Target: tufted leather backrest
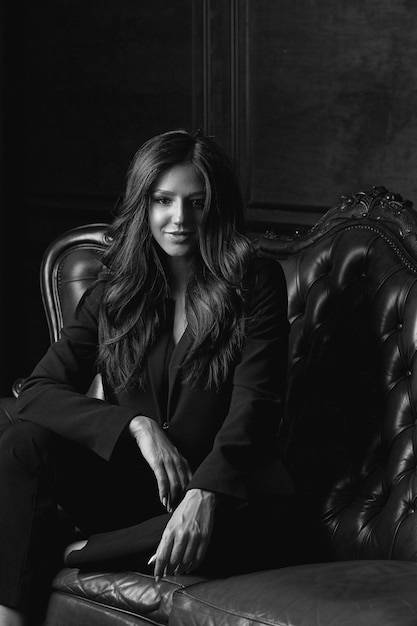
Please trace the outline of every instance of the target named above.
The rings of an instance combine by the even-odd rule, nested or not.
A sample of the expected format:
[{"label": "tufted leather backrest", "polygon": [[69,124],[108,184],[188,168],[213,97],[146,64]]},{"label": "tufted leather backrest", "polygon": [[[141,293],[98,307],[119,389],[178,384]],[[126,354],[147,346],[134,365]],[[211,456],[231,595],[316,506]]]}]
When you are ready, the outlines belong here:
[{"label": "tufted leather backrest", "polygon": [[287,279],[289,295],[289,317],[291,325],[288,389],[286,415],[281,434],[287,461],[296,484],[307,524],[320,523],[327,559],[379,558],[417,560],[417,364],[416,359],[417,337],[417,220],[409,205],[379,187],[370,193],[345,198],[306,235],[298,239],[262,238],[260,249],[281,259]]},{"label": "tufted leather backrest", "polygon": [[[42,259],[40,277],[40,287],[48,325],[51,343],[57,341],[61,334],[61,330],[65,322],[74,311],[82,295],[98,276],[103,267],[100,256],[108,243],[107,224],[98,223],[75,228],[61,235],[49,246]],[[98,373],[91,382],[87,395],[103,400],[105,396],[101,378]],[[22,380],[16,382],[13,390],[14,395],[18,395]]]},{"label": "tufted leather backrest", "polygon": [[[325,559],[380,558],[417,560],[417,388],[417,220],[409,204],[379,187],[368,194],[361,193],[344,199],[303,237],[262,237],[257,243],[262,252],[280,259],[286,275],[289,295],[289,317],[291,324],[288,386],[285,419],[280,433],[285,455],[303,506],[303,524],[320,527]],[[71,230],[51,245],[44,258],[41,277],[42,290],[52,342],[58,338],[63,321],[100,269],[100,252],[106,244],[106,225],[100,224]]]},{"label": "tufted leather backrest", "polygon": [[63,323],[75,309],[81,297],[90,284],[96,279],[102,267],[100,259],[101,254],[107,244],[107,224],[92,224],[75,228],[58,237],[48,248],[43,257],[41,265],[40,280],[41,293],[47,319],[51,343],[59,339]]}]

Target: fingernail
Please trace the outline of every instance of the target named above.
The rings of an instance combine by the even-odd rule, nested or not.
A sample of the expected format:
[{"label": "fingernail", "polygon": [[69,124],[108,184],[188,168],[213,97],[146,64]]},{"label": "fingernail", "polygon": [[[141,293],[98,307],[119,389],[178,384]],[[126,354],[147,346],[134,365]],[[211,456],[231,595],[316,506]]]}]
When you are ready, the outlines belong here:
[{"label": "fingernail", "polygon": [[156,558],[156,553],[149,558],[151,559],[149,559],[147,564],[150,565],[154,562],[155,562]]},{"label": "fingernail", "polygon": [[158,574],[158,576],[155,576],[155,582],[158,583],[159,583],[161,578]]},{"label": "fingernail", "polygon": [[165,509],[167,505],[167,498],[165,497],[163,498],[162,499],[162,504]]}]

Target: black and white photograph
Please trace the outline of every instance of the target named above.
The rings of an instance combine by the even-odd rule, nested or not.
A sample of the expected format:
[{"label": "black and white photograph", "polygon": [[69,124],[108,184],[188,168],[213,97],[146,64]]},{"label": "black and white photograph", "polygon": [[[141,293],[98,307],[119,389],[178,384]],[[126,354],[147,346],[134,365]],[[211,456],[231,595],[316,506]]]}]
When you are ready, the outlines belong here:
[{"label": "black and white photograph", "polygon": [[24,0],[2,0],[0,18],[0,626],[417,626],[417,3],[407,0]]}]

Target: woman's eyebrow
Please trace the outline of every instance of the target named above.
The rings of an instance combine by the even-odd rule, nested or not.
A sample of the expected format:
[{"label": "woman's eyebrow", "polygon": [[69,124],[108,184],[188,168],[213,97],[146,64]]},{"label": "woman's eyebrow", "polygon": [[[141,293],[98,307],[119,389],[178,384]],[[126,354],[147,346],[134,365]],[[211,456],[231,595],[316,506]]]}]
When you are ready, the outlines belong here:
[{"label": "woman's eyebrow", "polygon": [[151,192],[156,193],[163,193],[169,195],[175,195],[175,193],[171,191],[166,190],[159,188],[155,188],[151,190],[153,191]]},{"label": "woman's eyebrow", "polygon": [[[177,195],[175,191],[165,190],[161,188],[156,188],[152,190],[152,193],[161,193],[166,195],[173,196]],[[205,191],[203,187],[201,190],[198,190],[194,191],[185,197],[192,197],[205,195]]]}]

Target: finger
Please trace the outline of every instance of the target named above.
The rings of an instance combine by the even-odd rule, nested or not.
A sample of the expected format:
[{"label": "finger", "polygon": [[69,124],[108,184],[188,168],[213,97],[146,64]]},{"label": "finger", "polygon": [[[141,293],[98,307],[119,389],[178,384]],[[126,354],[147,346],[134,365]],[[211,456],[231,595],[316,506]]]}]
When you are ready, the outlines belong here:
[{"label": "finger", "polygon": [[166,566],[166,573],[170,575],[176,575],[181,568],[183,564],[183,557],[184,553],[187,548],[187,538],[178,534],[177,534],[175,538],[169,561]]},{"label": "finger", "polygon": [[196,567],[201,564],[202,561],[206,553],[210,540],[211,536],[209,535],[202,535],[201,540],[197,548],[194,561],[195,563],[195,567]]},{"label": "finger", "polygon": [[173,482],[172,482],[170,491],[171,495],[171,501],[173,505],[178,504],[179,500],[183,497],[185,491],[192,477],[192,473],[186,460],[179,454],[177,459],[174,463],[172,470]]},{"label": "finger", "polygon": [[173,460],[169,459],[166,464],[165,467],[168,483],[168,496],[171,507],[176,505],[179,501],[183,494],[184,490],[183,480],[181,480],[181,475],[179,469]]},{"label": "finger", "polygon": [[174,449],[173,453],[160,458],[157,464],[154,460],[154,472],[158,481],[160,495],[160,499],[163,505],[170,512],[172,513],[173,507],[177,505],[182,497],[191,477],[191,471],[186,460]]},{"label": "finger", "polygon": [[154,575],[156,582],[159,582],[160,578],[163,576],[169,560],[172,548],[173,539],[170,535],[167,539],[165,531],[163,534],[156,553]]},{"label": "finger", "polygon": [[196,542],[194,552],[184,555],[184,560],[186,567],[186,573],[194,569],[200,565],[203,560],[210,542],[212,531],[202,531],[197,521],[196,523],[198,528],[198,542]]},{"label": "finger", "polygon": [[155,467],[153,471],[157,482],[159,497],[161,502],[164,507],[166,507],[168,498],[170,493],[170,485],[169,478],[165,469],[163,465]]},{"label": "finger", "polygon": [[192,477],[192,473],[189,466],[188,462],[182,456],[181,458],[181,463],[179,467],[179,471],[180,475],[181,483],[183,489],[183,491],[190,481]]},{"label": "finger", "polygon": [[191,567],[195,560],[199,543],[199,538],[195,537],[195,538],[188,541],[183,552],[181,560],[178,564],[174,572],[174,575],[180,575],[190,571]]}]

